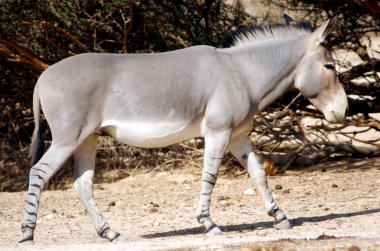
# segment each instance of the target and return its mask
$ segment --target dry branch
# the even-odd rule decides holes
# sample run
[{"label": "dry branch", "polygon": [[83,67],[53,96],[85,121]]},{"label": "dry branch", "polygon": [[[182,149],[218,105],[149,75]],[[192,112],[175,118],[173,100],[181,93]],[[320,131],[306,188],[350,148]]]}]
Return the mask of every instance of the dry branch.
[{"label": "dry branch", "polygon": [[[4,46],[0,47],[0,53],[5,60],[12,63],[16,63],[20,64],[25,65],[33,69],[33,70],[41,72],[46,69],[49,65],[45,63],[41,60],[28,49],[6,38],[0,34],[0,43]],[[17,52],[15,52],[11,51],[13,50]]]},{"label": "dry branch", "polygon": [[52,23],[45,20],[46,21],[41,21],[38,23],[42,26],[46,28],[51,28],[59,32],[76,44],[85,52],[91,52],[91,50],[84,44],[78,39],[74,36],[68,31],[59,26],[57,23]]}]

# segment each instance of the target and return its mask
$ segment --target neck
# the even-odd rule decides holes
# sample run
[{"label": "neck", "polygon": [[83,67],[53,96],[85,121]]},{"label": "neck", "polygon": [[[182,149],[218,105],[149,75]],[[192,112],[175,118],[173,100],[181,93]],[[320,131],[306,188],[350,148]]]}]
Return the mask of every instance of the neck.
[{"label": "neck", "polygon": [[296,66],[304,53],[304,48],[300,37],[290,38],[279,39],[243,45],[221,50],[229,56],[235,71],[238,71],[245,81],[252,103],[256,105],[257,108],[260,112],[290,89],[294,80]]}]

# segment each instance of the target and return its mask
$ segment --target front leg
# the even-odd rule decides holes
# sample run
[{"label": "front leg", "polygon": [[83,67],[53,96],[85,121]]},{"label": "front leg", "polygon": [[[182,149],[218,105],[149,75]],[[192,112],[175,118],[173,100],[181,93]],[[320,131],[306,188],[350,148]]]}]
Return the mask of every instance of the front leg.
[{"label": "front leg", "polygon": [[277,229],[286,229],[291,228],[290,223],[287,218],[282,212],[279,208],[274,199],[268,187],[267,179],[265,171],[261,163],[257,159],[256,155],[253,153],[250,140],[246,136],[232,141],[228,147],[231,152],[237,160],[241,163],[243,167],[247,169],[251,177],[256,184],[259,191],[263,199],[268,215],[274,217],[275,219],[274,227]]},{"label": "front leg", "polygon": [[204,225],[208,234],[213,235],[219,235],[224,234],[211,219],[210,212],[211,195],[214,187],[216,183],[218,174],[222,159],[230,139],[231,131],[227,130],[225,131],[208,133],[205,138],[205,147],[201,189],[200,198],[197,211],[197,218],[198,222]]}]

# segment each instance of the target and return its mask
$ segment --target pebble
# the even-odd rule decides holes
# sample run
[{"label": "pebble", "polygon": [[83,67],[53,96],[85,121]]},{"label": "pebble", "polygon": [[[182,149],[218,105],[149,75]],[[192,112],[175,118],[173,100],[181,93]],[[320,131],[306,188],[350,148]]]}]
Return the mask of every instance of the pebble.
[{"label": "pebble", "polygon": [[278,185],[275,185],[275,189],[278,190],[282,190],[283,188],[280,184],[276,184]]},{"label": "pebble", "polygon": [[160,207],[159,204],[152,202],[149,203],[155,208]]},{"label": "pebble", "polygon": [[250,188],[249,188],[244,191],[244,195],[248,195],[251,196],[255,194],[255,193],[254,189]]},{"label": "pebble", "polygon": [[227,207],[233,205],[233,203],[225,200],[223,201],[221,201],[220,204],[225,207]]},{"label": "pebble", "polygon": [[47,219],[51,219],[55,218],[55,214],[49,214],[44,217]]},{"label": "pebble", "polygon": [[334,183],[335,184],[332,184],[333,189],[334,188],[337,188],[338,186],[338,185]]},{"label": "pebble", "polygon": [[226,196],[219,196],[217,200],[220,201],[225,201],[230,199],[230,197]]},{"label": "pebble", "polygon": [[350,247],[346,250],[349,251],[361,251],[361,249],[357,246],[354,245]]},{"label": "pebble", "polygon": [[284,189],[282,193],[285,194],[289,194],[290,193],[290,189],[286,189],[285,191]]},{"label": "pebble", "polygon": [[156,207],[152,207],[154,208],[150,208],[149,211],[149,212],[154,213],[154,212],[158,212],[158,208]]},{"label": "pebble", "polygon": [[117,204],[113,201],[109,203],[108,206],[115,206]]}]

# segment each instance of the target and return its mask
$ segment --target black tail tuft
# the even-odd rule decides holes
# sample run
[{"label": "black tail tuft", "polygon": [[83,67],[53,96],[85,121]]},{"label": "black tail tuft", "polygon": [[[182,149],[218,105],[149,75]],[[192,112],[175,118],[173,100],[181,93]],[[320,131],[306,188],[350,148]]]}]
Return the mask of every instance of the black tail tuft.
[{"label": "black tail tuft", "polygon": [[41,122],[38,126],[38,128],[35,128],[35,130],[33,134],[33,138],[32,138],[30,155],[31,159],[31,167],[35,165],[41,158],[44,153],[45,146],[44,143],[44,136],[45,126]]}]

